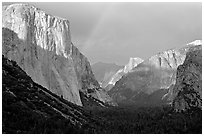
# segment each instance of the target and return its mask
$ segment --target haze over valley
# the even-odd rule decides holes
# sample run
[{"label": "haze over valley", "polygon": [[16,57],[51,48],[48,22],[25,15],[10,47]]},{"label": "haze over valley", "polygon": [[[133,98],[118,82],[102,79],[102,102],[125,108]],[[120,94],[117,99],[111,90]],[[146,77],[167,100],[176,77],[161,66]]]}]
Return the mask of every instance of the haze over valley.
[{"label": "haze over valley", "polygon": [[58,134],[72,133],[87,134],[193,134],[202,133],[202,13],[202,3],[191,3],[70,3],[10,3],[4,2],[2,9],[2,133],[8,134],[36,134],[47,133]]}]

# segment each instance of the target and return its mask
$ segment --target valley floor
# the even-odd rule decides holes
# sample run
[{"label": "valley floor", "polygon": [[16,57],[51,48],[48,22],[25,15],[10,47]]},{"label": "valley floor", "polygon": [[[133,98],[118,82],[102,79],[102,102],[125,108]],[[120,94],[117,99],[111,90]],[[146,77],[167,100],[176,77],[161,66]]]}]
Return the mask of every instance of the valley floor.
[{"label": "valley floor", "polygon": [[93,116],[97,116],[101,118],[97,121],[101,124],[103,124],[104,128],[100,133],[110,133],[133,134],[174,134],[178,133],[182,134],[186,133],[201,134],[202,132],[202,111],[199,109],[195,109],[181,113],[175,113],[171,107],[143,107],[139,108],[133,107],[119,107],[117,108],[112,108],[104,109],[92,110],[90,111]]},{"label": "valley floor", "polygon": [[67,133],[77,133],[81,134],[85,133],[106,134],[148,134],[163,133],[167,134],[172,133],[202,133],[202,110],[198,109],[194,109],[181,113],[177,113],[170,107],[146,107],[140,108],[131,106],[115,107],[102,107],[90,105],[90,102],[84,107],[77,106],[50,92],[50,91],[35,83],[26,74],[14,61],[10,61],[3,57],[2,62],[2,128],[2,133],[7,134],[26,133],[30,134],[37,133],[42,133],[46,134],[50,133],[54,134]]},{"label": "valley floor", "polygon": [[[21,117],[15,117],[20,119],[18,120],[10,120],[9,125],[3,122],[3,133],[75,133],[82,134],[86,133],[105,134],[179,134],[202,134],[202,112],[200,109],[196,109],[183,113],[174,113],[170,107],[165,107],[143,108],[133,108],[135,109],[130,108],[100,108],[92,110],[83,109],[85,114],[90,116],[88,118],[92,121],[79,127],[80,126],[75,126],[71,125],[69,121],[66,120],[59,116],[53,116],[48,119],[38,118],[30,118],[27,116],[22,115]],[[12,129],[16,130],[15,128],[21,129],[25,129],[27,131],[12,131]],[[11,118],[3,113],[3,120]]]}]

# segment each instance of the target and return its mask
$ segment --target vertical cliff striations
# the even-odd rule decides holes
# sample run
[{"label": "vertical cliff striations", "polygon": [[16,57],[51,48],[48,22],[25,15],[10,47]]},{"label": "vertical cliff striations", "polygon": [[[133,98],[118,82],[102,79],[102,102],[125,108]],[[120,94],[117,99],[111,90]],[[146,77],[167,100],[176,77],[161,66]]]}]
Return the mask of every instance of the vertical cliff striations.
[{"label": "vertical cliff striations", "polygon": [[2,19],[3,35],[3,39],[2,52],[4,56],[12,60],[16,61],[19,66],[36,82],[46,88],[58,95],[78,105],[83,105],[80,98],[79,91],[87,93],[87,89],[93,89],[95,93],[92,93],[95,98],[104,101],[102,102],[110,101],[110,97],[101,89],[93,74],[89,63],[86,57],[80,53],[78,49],[71,43],[70,25],[68,20],[46,14],[45,12],[39,9],[29,5],[23,4],[15,4],[7,6],[3,6]]}]

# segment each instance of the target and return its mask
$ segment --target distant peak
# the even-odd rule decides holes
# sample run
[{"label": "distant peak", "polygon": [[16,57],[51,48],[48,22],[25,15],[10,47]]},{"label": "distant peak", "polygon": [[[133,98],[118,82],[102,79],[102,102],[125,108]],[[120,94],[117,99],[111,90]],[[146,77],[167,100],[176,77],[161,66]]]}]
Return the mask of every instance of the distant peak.
[{"label": "distant peak", "polygon": [[144,61],[144,60],[138,57],[130,57],[128,65],[134,65],[134,63],[139,63],[143,61]]},{"label": "distant peak", "polygon": [[139,64],[143,62],[144,60],[138,57],[132,58],[134,57],[130,57],[128,64],[126,64],[124,68],[124,72],[127,73]]},{"label": "distant peak", "polygon": [[202,40],[196,40],[194,41],[187,44],[188,45],[202,45]]},{"label": "distant peak", "polygon": [[138,57],[130,57],[129,61],[138,60],[144,60]]}]

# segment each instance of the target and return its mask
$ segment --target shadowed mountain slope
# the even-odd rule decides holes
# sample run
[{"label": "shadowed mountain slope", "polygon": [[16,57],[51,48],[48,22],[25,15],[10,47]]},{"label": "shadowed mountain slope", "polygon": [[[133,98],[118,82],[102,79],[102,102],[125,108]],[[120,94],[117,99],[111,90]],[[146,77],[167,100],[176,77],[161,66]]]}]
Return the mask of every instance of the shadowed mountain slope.
[{"label": "shadowed mountain slope", "polygon": [[[175,84],[176,80],[176,75],[177,67],[183,63],[185,59],[186,55],[187,52],[191,50],[199,50],[201,47],[201,43],[200,41],[198,45],[193,43],[191,43],[179,49],[173,49],[162,52],[155,55],[146,60],[141,63],[131,71],[122,77],[108,93],[116,102],[121,103],[129,103],[133,104],[133,103],[137,104],[137,100],[138,96],[142,94],[151,95],[151,94],[156,92],[160,92],[156,98],[159,98],[159,100],[164,102],[164,104],[165,104],[169,103],[168,98],[170,94],[173,91],[171,90]],[[151,105],[155,101],[148,101]],[[163,92],[157,90],[166,90]]]},{"label": "shadowed mountain slope", "polygon": [[177,70],[177,74],[176,83],[173,89],[173,101],[174,99],[173,105],[175,109],[179,111],[194,108],[201,108],[202,110],[202,50],[198,50],[196,51],[192,51],[188,53],[183,65],[180,65]]}]

